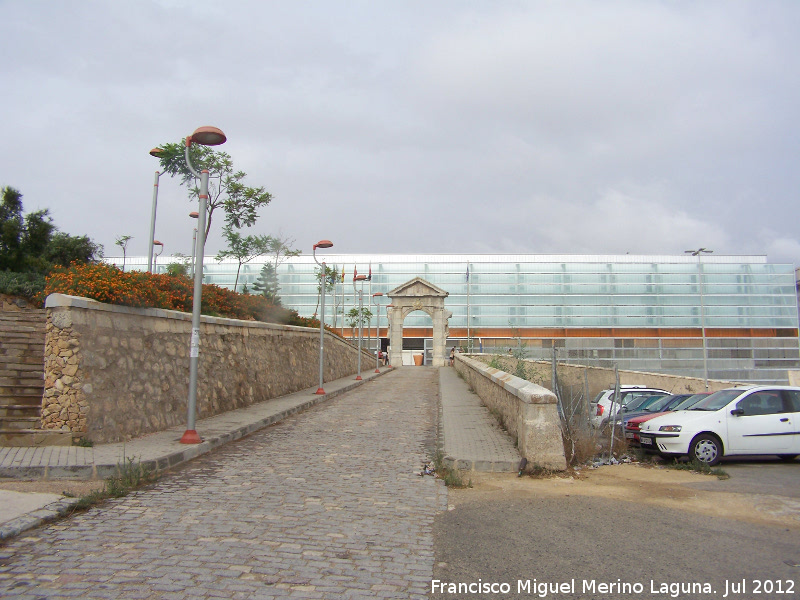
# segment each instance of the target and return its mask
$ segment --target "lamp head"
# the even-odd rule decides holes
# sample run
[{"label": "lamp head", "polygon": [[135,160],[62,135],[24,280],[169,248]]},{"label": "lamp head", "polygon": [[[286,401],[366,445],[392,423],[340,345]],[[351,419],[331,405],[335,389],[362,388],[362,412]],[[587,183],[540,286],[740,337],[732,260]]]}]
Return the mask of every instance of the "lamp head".
[{"label": "lamp head", "polygon": [[189,215],[191,218],[198,219],[199,217],[199,213],[195,211],[191,212],[190,211]]},{"label": "lamp head", "polygon": [[162,246],[163,246],[163,243],[157,240],[153,240],[153,245]]},{"label": "lamp head", "polygon": [[373,297],[380,297],[384,295],[384,294],[379,292],[377,293],[372,294]]},{"label": "lamp head", "polygon": [[191,143],[195,143],[207,146],[213,146],[220,145],[226,142],[227,139],[224,133],[218,128],[211,126],[204,126],[196,129],[192,135],[187,138],[187,145]]},{"label": "lamp head", "polygon": [[156,148],[152,148],[149,152],[150,155],[154,157],[159,158],[163,152],[162,148],[154,147]]},{"label": "lamp head", "polygon": [[354,279],[354,281],[363,281],[367,279],[367,276],[365,275],[357,275]]},{"label": "lamp head", "polygon": [[313,248],[315,249],[320,248],[329,248],[333,246],[333,243],[329,240],[320,240],[318,243],[314,244]]}]

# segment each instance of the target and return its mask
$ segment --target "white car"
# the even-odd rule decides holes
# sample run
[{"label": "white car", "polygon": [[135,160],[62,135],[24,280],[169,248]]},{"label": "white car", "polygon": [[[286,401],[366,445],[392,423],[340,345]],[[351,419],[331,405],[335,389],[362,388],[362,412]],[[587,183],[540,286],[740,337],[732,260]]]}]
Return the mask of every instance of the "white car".
[{"label": "white car", "polygon": [[800,452],[800,387],[778,386],[748,386],[723,390],[712,394],[688,410],[678,411],[654,418],[642,424],[639,434],[641,448],[653,450],[666,457],[688,456],[711,466],[717,464],[724,455],[757,455],[774,454],[785,460],[793,460]]},{"label": "white car", "polygon": [[591,425],[595,428],[601,428],[609,422],[609,418],[615,416],[621,406],[626,406],[631,402],[639,399],[644,396],[661,395],[666,395],[670,392],[656,388],[651,388],[639,385],[621,385],[619,397],[612,402],[614,394],[614,389],[603,390],[590,404],[589,411]]}]

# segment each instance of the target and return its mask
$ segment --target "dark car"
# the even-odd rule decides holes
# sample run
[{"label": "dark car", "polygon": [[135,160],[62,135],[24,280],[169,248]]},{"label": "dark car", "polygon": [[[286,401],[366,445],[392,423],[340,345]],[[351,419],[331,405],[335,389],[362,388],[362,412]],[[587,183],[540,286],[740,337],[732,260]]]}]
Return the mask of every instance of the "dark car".
[{"label": "dark car", "polygon": [[677,395],[673,397],[668,397],[669,401],[662,407],[660,411],[649,412],[626,419],[624,424],[625,438],[630,445],[639,446],[639,431],[641,424],[653,418],[675,410],[685,410],[690,408],[699,402],[710,394],[709,392],[690,395]]}]

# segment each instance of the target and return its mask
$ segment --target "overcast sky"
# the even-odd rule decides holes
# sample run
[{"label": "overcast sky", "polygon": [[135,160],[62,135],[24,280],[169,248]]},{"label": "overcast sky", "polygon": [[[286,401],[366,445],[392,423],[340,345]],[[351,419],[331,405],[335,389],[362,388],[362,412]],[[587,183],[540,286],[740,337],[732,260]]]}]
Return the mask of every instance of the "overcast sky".
[{"label": "overcast sky", "polygon": [[[132,234],[128,254],[146,255],[155,161],[147,151],[164,142],[178,142],[200,125],[219,126],[229,137],[224,149],[253,186],[263,186],[275,196],[249,233],[288,235],[305,254],[320,238],[330,238],[337,253],[678,253],[702,246],[721,254],[766,254],[771,262],[800,263],[800,1],[557,1],[263,1],[143,0],[73,1],[0,0],[1,105],[3,141],[0,151],[0,184],[21,190],[26,211],[48,207],[59,229],[103,243],[107,256],[120,254],[115,238]],[[193,207],[178,179],[161,180],[156,238],[165,243],[165,255],[190,252]],[[222,218],[216,218],[206,255],[220,251]]]}]

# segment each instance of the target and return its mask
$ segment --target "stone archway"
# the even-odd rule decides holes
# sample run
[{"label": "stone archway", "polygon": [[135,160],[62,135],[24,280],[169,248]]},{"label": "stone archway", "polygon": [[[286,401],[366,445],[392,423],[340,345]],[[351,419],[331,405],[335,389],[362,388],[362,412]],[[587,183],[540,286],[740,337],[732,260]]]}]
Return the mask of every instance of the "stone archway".
[{"label": "stone archway", "polygon": [[407,315],[416,310],[420,310],[426,313],[433,319],[433,349],[432,366],[437,367],[444,366],[448,363],[445,356],[446,342],[449,332],[449,318],[453,316],[451,311],[445,310],[444,300],[450,294],[420,277],[417,277],[386,293],[391,300],[392,307],[389,313],[389,341],[391,348],[389,357],[391,365],[402,366],[403,330],[403,323]]}]

